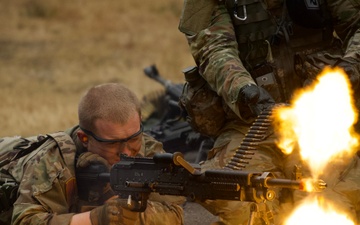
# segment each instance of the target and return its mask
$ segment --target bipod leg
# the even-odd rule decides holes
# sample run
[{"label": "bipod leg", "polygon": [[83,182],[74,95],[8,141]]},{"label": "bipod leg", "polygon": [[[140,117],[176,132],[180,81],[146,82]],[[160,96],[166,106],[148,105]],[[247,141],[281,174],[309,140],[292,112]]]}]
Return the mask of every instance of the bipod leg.
[{"label": "bipod leg", "polygon": [[251,203],[250,208],[250,217],[248,223],[248,225],[253,225],[254,221],[254,220],[256,217],[261,218],[265,225],[272,225],[274,224],[272,212],[269,210],[265,203]]}]

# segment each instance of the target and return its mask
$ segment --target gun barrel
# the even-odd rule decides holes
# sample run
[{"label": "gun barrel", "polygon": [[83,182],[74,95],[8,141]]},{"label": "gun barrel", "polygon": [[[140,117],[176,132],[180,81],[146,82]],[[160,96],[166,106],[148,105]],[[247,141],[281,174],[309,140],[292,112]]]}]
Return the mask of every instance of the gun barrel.
[{"label": "gun barrel", "polygon": [[301,189],[302,185],[301,181],[297,180],[282,179],[274,178],[269,178],[264,182],[266,182],[265,185],[269,187],[287,188],[290,189]]},{"label": "gun barrel", "polygon": [[327,183],[324,181],[320,179],[303,179],[301,183],[301,190],[309,192],[318,192],[322,191],[327,187]]},{"label": "gun barrel", "polygon": [[291,189],[295,189],[308,192],[319,192],[325,189],[327,186],[326,182],[320,179],[318,180],[311,179],[293,180],[284,179],[272,178],[267,178],[265,181],[265,186],[270,187],[286,188]]},{"label": "gun barrel", "polygon": [[136,182],[126,181],[125,184],[126,187],[133,188],[142,188],[147,186],[143,183],[141,182]]}]

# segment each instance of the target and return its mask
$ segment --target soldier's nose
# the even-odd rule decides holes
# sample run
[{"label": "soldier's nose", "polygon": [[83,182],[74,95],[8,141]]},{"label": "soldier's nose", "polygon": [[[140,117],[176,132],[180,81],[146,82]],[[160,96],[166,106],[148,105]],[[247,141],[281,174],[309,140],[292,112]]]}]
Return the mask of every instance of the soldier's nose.
[{"label": "soldier's nose", "polygon": [[128,156],[132,156],[132,152],[126,145],[122,150],[122,154],[126,154]]}]

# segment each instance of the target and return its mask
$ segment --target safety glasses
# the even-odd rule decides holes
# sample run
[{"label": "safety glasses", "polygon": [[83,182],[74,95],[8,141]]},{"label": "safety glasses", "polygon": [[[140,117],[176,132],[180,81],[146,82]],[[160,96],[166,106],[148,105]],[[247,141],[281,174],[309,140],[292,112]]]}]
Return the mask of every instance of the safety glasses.
[{"label": "safety glasses", "polygon": [[126,138],[120,139],[106,139],[99,137],[92,132],[81,127],[79,128],[84,131],[84,133],[94,138],[97,142],[104,143],[123,143],[127,142],[132,139],[137,137],[138,136],[142,133],[144,128],[143,127],[142,123],[140,123],[140,130],[138,131],[132,135]]}]

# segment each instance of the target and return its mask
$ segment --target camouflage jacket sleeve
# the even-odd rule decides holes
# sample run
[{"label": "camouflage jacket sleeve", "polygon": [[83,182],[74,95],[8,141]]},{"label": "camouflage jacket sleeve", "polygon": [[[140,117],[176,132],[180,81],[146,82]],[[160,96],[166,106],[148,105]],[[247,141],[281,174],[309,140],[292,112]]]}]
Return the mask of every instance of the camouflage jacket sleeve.
[{"label": "camouflage jacket sleeve", "polygon": [[164,153],[163,144],[145,133],[143,133],[143,141],[142,146],[140,151],[140,155],[147,157],[151,157],[156,153]]},{"label": "camouflage jacket sleeve", "polygon": [[[234,28],[229,14],[224,4],[219,4],[217,0],[212,0],[215,2],[212,8],[211,16],[208,22],[208,26],[198,31],[193,36],[190,32],[185,33],[189,43],[190,49],[195,61],[199,68],[200,73],[209,84],[213,90],[217,92],[233,110],[237,107],[234,103],[238,100],[239,91],[245,84],[255,84],[249,73],[244,67],[239,57],[238,45],[236,39]],[[194,24],[201,19],[199,15],[196,14],[192,16]],[[185,4],[183,11],[185,12],[192,9],[187,9]],[[188,15],[183,12],[183,16]],[[179,28],[181,31],[181,22]]]},{"label": "camouflage jacket sleeve", "polygon": [[[48,146],[40,148],[31,153],[29,157],[24,157],[24,162],[22,159],[17,163],[25,167],[17,166],[13,168],[24,168],[24,172],[18,171],[18,174],[23,174],[19,188],[19,196],[14,205],[13,217],[12,224],[16,225],[23,224],[30,224],[34,225],[41,224],[69,224],[73,214],[70,209],[75,205],[76,187],[76,183],[74,175],[74,166],[75,148],[71,148],[61,154],[55,144],[51,147]],[[13,174],[17,172],[13,170]]]},{"label": "camouflage jacket sleeve", "polygon": [[327,2],[330,12],[332,16],[335,27],[335,30],[337,34],[343,42],[345,46],[345,52],[344,57],[353,59],[360,63],[360,0],[328,0]]},{"label": "camouflage jacket sleeve", "polygon": [[[137,225],[145,225],[149,224],[164,225],[171,224],[175,225],[179,225],[183,224],[183,209],[180,205],[185,202],[185,198],[180,196],[174,196],[160,195],[156,193],[152,193],[149,197],[149,200],[145,212],[141,213]],[[141,149],[140,154],[146,157],[152,157],[156,153],[164,153],[163,145],[152,137],[144,133],[143,144]]]},{"label": "camouflage jacket sleeve", "polygon": [[[344,58],[349,58],[356,59],[354,60],[358,63],[360,63],[360,29],[359,27],[349,41],[345,51]],[[360,21],[359,24],[360,26]]]}]

